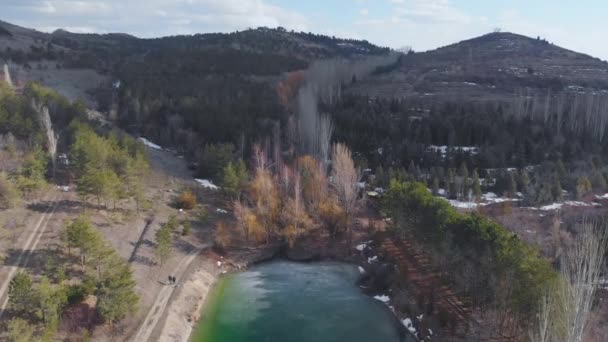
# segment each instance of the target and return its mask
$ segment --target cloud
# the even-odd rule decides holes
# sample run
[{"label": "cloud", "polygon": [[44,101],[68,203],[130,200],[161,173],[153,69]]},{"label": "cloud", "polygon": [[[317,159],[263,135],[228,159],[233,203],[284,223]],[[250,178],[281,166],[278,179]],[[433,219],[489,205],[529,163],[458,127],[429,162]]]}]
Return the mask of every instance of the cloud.
[{"label": "cloud", "polygon": [[309,19],[300,13],[272,4],[265,0],[96,0],[3,0],[3,19],[15,22],[21,25],[47,31],[52,28],[76,28],[81,33],[85,28],[97,33],[110,32],[124,32],[143,37],[216,31],[222,32],[246,29],[250,27],[267,26],[271,27],[282,26],[297,30],[309,30],[311,23]]},{"label": "cloud", "polygon": [[465,23],[469,23],[474,19],[469,15],[453,7],[448,0],[411,0],[407,1],[401,0],[392,0],[390,1],[397,5],[394,10],[398,15],[417,20],[428,20],[444,22]]},{"label": "cloud", "polygon": [[367,16],[369,14],[369,10],[365,8],[361,9],[360,8],[359,13],[363,16]]}]

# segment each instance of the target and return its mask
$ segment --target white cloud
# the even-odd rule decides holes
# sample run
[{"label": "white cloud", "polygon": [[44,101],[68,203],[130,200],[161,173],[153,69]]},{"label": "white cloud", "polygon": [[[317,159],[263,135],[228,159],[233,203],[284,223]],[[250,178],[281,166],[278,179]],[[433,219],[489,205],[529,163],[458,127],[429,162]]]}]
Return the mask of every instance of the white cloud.
[{"label": "white cloud", "polygon": [[[42,30],[52,28],[77,28],[78,33],[87,28],[99,32],[124,32],[146,37],[216,31],[224,32],[262,26],[274,27],[279,26],[297,30],[310,30],[311,21],[300,13],[271,4],[265,0],[89,0],[2,0],[4,9],[17,17],[12,20],[26,26]],[[11,22],[10,17],[2,18]]]},{"label": "white cloud", "polygon": [[410,0],[408,1],[390,0],[399,5],[395,8],[395,12],[399,15],[413,19],[422,20],[429,20],[446,22],[465,23],[469,23],[474,19],[464,12],[453,7],[448,0]]},{"label": "white cloud", "polygon": [[360,8],[359,13],[363,16],[367,16],[369,14],[369,10],[365,8],[361,9]]}]

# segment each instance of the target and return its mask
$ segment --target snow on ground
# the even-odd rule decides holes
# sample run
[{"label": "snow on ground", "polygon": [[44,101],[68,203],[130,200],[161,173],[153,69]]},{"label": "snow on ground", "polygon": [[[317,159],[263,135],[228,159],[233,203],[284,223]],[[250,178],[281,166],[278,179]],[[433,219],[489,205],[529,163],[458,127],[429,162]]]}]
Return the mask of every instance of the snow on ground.
[{"label": "snow on ground", "polygon": [[472,155],[475,155],[479,153],[479,148],[474,146],[448,146],[444,145],[440,146],[436,145],[431,145],[427,147],[426,151],[429,152],[433,152],[435,153],[440,152],[444,159],[448,151],[461,152],[468,153]]},{"label": "snow on ground", "polygon": [[358,266],[358,271],[359,269],[360,274],[365,274],[366,272],[364,268],[360,266]]},{"label": "snow on ground", "polygon": [[416,330],[411,319],[410,318],[406,318],[402,320],[402,323],[411,333],[416,334]]},{"label": "snow on ground", "polygon": [[448,200],[448,201],[452,207],[463,209],[472,209],[477,208],[478,204],[479,203],[471,202],[465,202],[454,200]]},{"label": "snow on ground", "polygon": [[144,145],[153,149],[159,150],[163,150],[163,148],[162,147],[158,145],[153,143],[147,139],[143,137],[139,137],[138,140],[140,140]]},{"label": "snow on ground", "polygon": [[218,190],[219,188],[219,187],[215,185],[210,181],[206,179],[195,179],[196,182],[203,187],[209,189],[214,190]]},{"label": "snow on ground", "polygon": [[225,210],[220,208],[218,208],[217,207],[216,212],[222,214],[226,214],[229,212]]},{"label": "snow on ground", "polygon": [[608,193],[607,193],[603,195],[596,195],[595,198],[598,199],[608,199]]},{"label": "snow on ground", "polygon": [[391,300],[390,299],[388,295],[377,295],[373,297],[373,298],[380,301],[384,303],[387,303]]},{"label": "snow on ground", "polygon": [[539,208],[540,210],[547,211],[557,210],[561,209],[564,204],[562,203],[551,203],[553,204],[543,206]]},{"label": "snow on ground", "polygon": [[363,251],[368,245],[372,243],[372,240],[370,240],[365,242],[364,242],[356,246],[355,249],[359,251]]},{"label": "snow on ground", "polygon": [[566,202],[554,203],[540,207],[539,209],[545,211],[560,210],[565,204],[566,206],[581,207],[602,206],[598,203],[591,203],[576,201],[564,201]]},{"label": "snow on ground", "polygon": [[370,263],[371,265],[371,263],[376,261],[378,260],[378,256],[372,256],[374,257],[369,257],[368,259],[368,263]]}]

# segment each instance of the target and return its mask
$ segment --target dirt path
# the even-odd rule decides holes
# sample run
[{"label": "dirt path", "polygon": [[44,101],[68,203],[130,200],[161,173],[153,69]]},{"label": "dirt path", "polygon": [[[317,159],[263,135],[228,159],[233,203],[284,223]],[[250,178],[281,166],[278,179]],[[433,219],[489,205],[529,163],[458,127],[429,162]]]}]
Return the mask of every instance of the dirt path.
[{"label": "dirt path", "polygon": [[[147,342],[156,326],[163,315],[166,309],[173,292],[176,290],[176,286],[160,284],[157,285],[162,287],[142,324],[135,335],[130,341],[137,342]],[[206,245],[202,247],[195,248],[184,257],[171,273],[175,274],[178,280],[185,279],[188,267],[196,258],[199,253],[206,248],[210,247],[210,245]]]},{"label": "dirt path", "polygon": [[58,206],[61,201],[63,194],[52,189],[49,196],[51,204],[48,207],[40,216],[37,222],[34,226],[21,249],[21,251],[16,260],[13,266],[9,266],[9,271],[0,288],[0,320],[8,304],[8,290],[10,282],[18,270],[26,267],[28,264],[32,253],[36,248]]}]

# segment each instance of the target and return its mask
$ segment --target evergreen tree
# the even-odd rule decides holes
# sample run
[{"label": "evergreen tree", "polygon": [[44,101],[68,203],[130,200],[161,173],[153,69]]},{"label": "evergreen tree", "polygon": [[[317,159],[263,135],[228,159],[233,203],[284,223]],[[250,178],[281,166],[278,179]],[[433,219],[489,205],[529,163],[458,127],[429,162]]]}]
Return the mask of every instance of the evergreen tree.
[{"label": "evergreen tree", "polygon": [[413,160],[411,160],[408,168],[407,172],[410,177],[412,177],[411,181],[417,181],[418,179],[417,169],[415,164]]},{"label": "evergreen tree", "polygon": [[228,163],[224,169],[222,184],[224,191],[229,195],[235,198],[239,198],[241,194],[247,183],[248,173],[245,164],[243,160],[239,160],[234,166],[232,162]]},{"label": "evergreen tree", "polygon": [[514,172],[510,172],[509,175],[509,193],[511,197],[515,197],[517,192],[518,192],[517,186],[516,173]]},{"label": "evergreen tree", "polygon": [[164,224],[155,234],[155,240],[156,244],[155,251],[160,261],[160,264],[163,265],[172,253],[172,239],[171,232],[172,230],[170,225]]},{"label": "evergreen tree", "polygon": [[479,177],[477,170],[476,169],[473,171],[472,180],[472,186],[473,194],[475,198],[476,202],[480,200],[482,195],[482,192],[480,184]]},{"label": "evergreen tree", "polygon": [[124,318],[129,314],[136,311],[139,299],[135,291],[135,287],[136,283],[133,279],[132,273],[127,264],[121,262],[113,272],[112,276],[108,277],[101,282],[97,295],[98,297],[98,303],[97,307],[100,314],[103,319],[111,324]]},{"label": "evergreen tree", "polygon": [[29,324],[26,320],[19,318],[13,318],[8,322],[7,327],[7,336],[8,342],[29,342],[34,341],[34,327]]},{"label": "evergreen tree", "polygon": [[433,179],[433,186],[432,190],[434,195],[438,195],[439,193],[439,180],[437,176],[436,175]]},{"label": "evergreen tree", "polygon": [[552,191],[553,197],[555,201],[561,201],[563,198],[563,190],[561,184],[560,179],[558,175],[554,175],[554,179]]},{"label": "evergreen tree", "polygon": [[448,169],[448,178],[446,183],[447,183],[448,196],[451,198],[457,198],[458,195],[456,186],[455,177],[453,169],[449,168],[451,169]]},{"label": "evergreen tree", "polygon": [[460,189],[459,193],[460,197],[464,197],[467,196],[469,188],[468,184],[469,180],[469,175],[466,163],[462,162],[458,173],[461,180],[460,185]]},{"label": "evergreen tree", "polygon": [[376,169],[375,173],[376,179],[376,185],[383,188],[386,187],[386,182],[387,184],[385,172],[384,171],[382,165],[379,165]]},{"label": "evergreen tree", "polygon": [[11,281],[9,285],[9,289],[8,293],[9,299],[9,304],[12,309],[18,312],[25,313],[29,313],[32,309],[34,289],[33,287],[33,283],[29,275],[19,271]]}]

